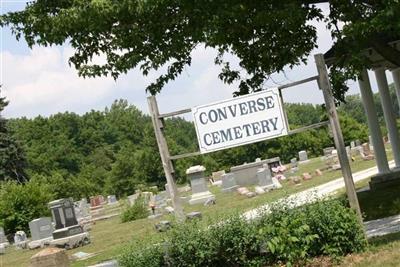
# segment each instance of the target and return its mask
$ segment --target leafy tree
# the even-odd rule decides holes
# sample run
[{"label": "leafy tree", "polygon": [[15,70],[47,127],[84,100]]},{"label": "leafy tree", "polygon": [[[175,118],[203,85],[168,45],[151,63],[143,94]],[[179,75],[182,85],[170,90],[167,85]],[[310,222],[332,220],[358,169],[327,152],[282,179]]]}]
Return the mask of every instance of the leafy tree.
[{"label": "leafy tree", "polygon": [[[387,60],[395,65],[400,66],[400,54],[386,43],[399,38],[400,2],[393,0],[367,1],[323,0],[274,0],[262,1],[240,0],[220,1],[198,0],[163,1],[159,0],[148,1],[136,0],[114,1],[103,0],[99,1],[69,0],[58,1],[48,0],[39,0],[28,3],[24,11],[10,12],[0,17],[0,25],[10,25],[17,38],[24,36],[30,46],[36,44],[45,46],[69,42],[76,51],[70,59],[82,76],[110,75],[115,78],[133,68],[138,67],[145,75],[166,65],[168,70],[147,87],[153,95],[160,91],[167,82],[175,79],[192,60],[191,53],[198,45],[215,48],[218,52],[214,62],[221,66],[220,79],[227,83],[239,81],[238,95],[259,90],[271,73],[282,71],[285,66],[292,67],[305,61],[310,52],[317,46],[317,33],[315,28],[310,22],[314,20],[323,21],[330,30],[335,42],[334,56],[339,59],[332,66],[332,80],[337,98],[341,101],[347,88],[343,83],[349,78],[354,78],[362,68],[371,64],[361,51],[367,47],[372,47]],[[239,68],[232,68],[230,62],[223,56],[229,53],[235,55],[239,60]],[[93,57],[103,53],[108,61],[101,65],[92,62]],[[329,3],[330,13],[325,15],[316,3]]]},{"label": "leafy tree", "polygon": [[47,205],[53,198],[52,192],[48,186],[38,183],[34,181],[30,181],[24,184],[19,184],[14,181],[10,181],[6,182],[0,183],[0,224],[2,224],[8,234],[11,235],[17,231],[22,230],[29,234],[28,223],[32,220],[41,217],[50,215],[50,211]]},{"label": "leafy tree", "polygon": [[[363,124],[367,124],[367,121],[364,108],[362,102],[361,98],[359,94],[349,95],[345,97],[345,103],[340,105],[338,108],[339,112],[345,113],[347,114],[358,122]],[[377,115],[381,125],[385,124],[383,111],[382,107],[379,93],[374,93],[373,97],[376,110],[377,110]],[[394,109],[395,113],[399,118],[399,106],[394,86],[394,84],[390,84],[389,88],[389,92],[391,97],[392,104],[391,104]]]},{"label": "leafy tree", "polygon": [[0,97],[0,181],[9,180],[14,180],[20,183],[27,182],[27,176],[25,172],[26,163],[24,154],[20,145],[13,137],[5,118],[1,116],[1,113],[8,104],[4,97]]},{"label": "leafy tree", "polygon": [[321,118],[325,111],[320,105],[316,106],[312,104],[308,103],[285,103],[285,108],[291,128],[295,128],[301,126],[303,127],[309,125],[317,123],[321,121]]},{"label": "leafy tree", "polygon": [[[137,189],[150,185],[156,185],[162,188],[166,182],[151,121],[149,117],[123,100],[117,100],[112,106],[101,111],[91,111],[82,115],[70,113],[60,113],[47,118],[43,117],[13,119],[8,122],[15,138],[23,141],[29,165],[27,170],[32,180],[49,187],[55,198],[72,197],[76,199],[97,194],[114,194],[121,196],[133,193]],[[292,158],[298,156],[298,151],[306,149],[310,157],[321,155],[324,147],[333,146],[333,141],[325,127],[297,134],[199,156],[181,159],[174,162],[176,176],[179,182],[186,182],[186,169],[194,165],[203,164],[207,169],[207,174],[220,169],[229,170],[231,166],[253,161],[258,157],[263,158],[280,157],[283,162],[287,162]],[[198,147],[194,124],[181,118],[165,119],[167,140],[172,155],[196,151]],[[324,119],[321,107],[308,104],[288,104],[286,108],[289,120],[292,128],[308,125]],[[349,117],[350,110],[345,103],[339,108],[345,141],[349,142],[355,139],[367,140],[366,127]]]}]

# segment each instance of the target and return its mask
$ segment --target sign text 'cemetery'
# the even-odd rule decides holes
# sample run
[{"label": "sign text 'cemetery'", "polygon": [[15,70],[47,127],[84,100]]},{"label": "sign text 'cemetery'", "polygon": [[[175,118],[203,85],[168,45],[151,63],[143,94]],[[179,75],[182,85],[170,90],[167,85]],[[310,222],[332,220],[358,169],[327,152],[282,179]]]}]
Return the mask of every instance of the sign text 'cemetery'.
[{"label": "sign text 'cemetery'", "polygon": [[193,108],[192,111],[201,154],[260,141],[285,135],[287,134],[287,126],[283,111],[279,90],[276,88],[270,90],[255,93],[223,101],[217,103],[209,104]]}]

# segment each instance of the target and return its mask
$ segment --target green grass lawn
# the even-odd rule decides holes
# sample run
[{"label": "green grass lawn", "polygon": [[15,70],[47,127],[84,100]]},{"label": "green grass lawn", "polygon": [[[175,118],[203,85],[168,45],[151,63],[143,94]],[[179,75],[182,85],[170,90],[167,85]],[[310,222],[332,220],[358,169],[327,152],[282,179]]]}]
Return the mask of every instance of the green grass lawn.
[{"label": "green grass lawn", "polygon": [[[310,172],[314,177],[312,180],[304,181],[299,185],[292,184],[289,179],[282,182],[283,188],[252,198],[241,196],[236,193],[222,193],[218,187],[210,187],[211,192],[215,194],[217,204],[206,208],[202,205],[192,205],[184,204],[185,212],[196,211],[201,211],[206,222],[210,219],[216,219],[221,218],[226,214],[236,212],[244,212],[293,193],[302,191],[309,188],[326,183],[342,176],[340,170],[324,172],[322,176],[314,176],[315,169],[320,169],[324,167],[324,162],[319,158],[315,158],[304,164],[299,164],[299,171],[294,175],[299,175],[304,172]],[[143,219],[127,223],[121,223],[119,216],[110,219],[98,222],[93,226],[90,232],[92,243],[84,247],[76,248],[68,251],[69,256],[80,251],[88,253],[95,253],[95,256],[87,260],[73,262],[71,266],[85,266],[106,260],[114,258],[120,254],[123,247],[131,241],[138,241],[144,244],[162,238],[163,234],[157,233],[154,229],[154,224],[158,221],[156,220]],[[13,248],[8,248],[5,255],[0,256],[0,266],[28,266],[30,257],[40,250],[29,251],[29,250],[17,251]],[[351,163],[352,172],[355,172],[375,166],[375,161],[364,161],[358,158],[356,161]],[[167,219],[172,219],[171,216],[165,216],[157,220]],[[389,159],[391,159],[391,154],[389,153]],[[288,178],[292,175],[288,174]]]},{"label": "green grass lawn", "polygon": [[339,266],[344,267],[396,267],[400,266],[400,233],[395,233],[382,237],[374,238],[369,241],[369,247],[367,251],[363,253],[351,255],[348,256],[343,259]]}]

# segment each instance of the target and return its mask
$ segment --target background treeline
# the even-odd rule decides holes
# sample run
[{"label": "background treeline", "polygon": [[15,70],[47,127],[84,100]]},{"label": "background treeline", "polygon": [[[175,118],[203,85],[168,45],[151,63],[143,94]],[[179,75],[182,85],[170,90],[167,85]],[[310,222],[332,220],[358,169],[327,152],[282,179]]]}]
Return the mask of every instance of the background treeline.
[{"label": "background treeline", "polygon": [[[115,194],[119,196],[132,194],[134,190],[147,185],[157,185],[163,187],[165,180],[160,160],[150,117],[131,105],[125,100],[118,100],[102,111],[91,111],[81,115],[67,112],[45,117],[11,119],[6,122],[13,138],[19,141],[24,152],[26,160],[25,174],[31,180],[50,187],[56,198],[73,196],[75,199],[96,194]],[[174,162],[179,182],[185,182],[185,170],[192,165],[199,164],[205,165],[208,172],[224,169],[228,170],[231,166],[253,161],[256,157],[265,158],[279,156],[284,163],[298,155],[298,151],[306,149],[310,157],[321,155],[324,147],[334,145],[328,129],[325,127],[293,135],[217,152],[201,156],[183,159]],[[367,141],[368,135],[365,116],[359,95],[351,95],[346,98],[346,103],[340,106],[339,110],[344,136],[347,144],[356,139]],[[197,151],[197,141],[193,124],[181,118],[166,119],[166,132],[171,154]],[[326,119],[324,107],[307,104],[300,104],[286,103],[286,109],[291,129],[316,123]],[[379,96],[375,94],[376,104],[380,119],[383,121],[382,109],[379,103]],[[398,105],[392,88],[395,109],[398,113]]]},{"label": "background treeline", "polygon": [[[78,199],[97,194],[114,194],[120,197],[132,194],[137,189],[144,189],[152,184],[162,188],[166,182],[161,164],[150,116],[143,113],[125,100],[118,100],[102,111],[91,111],[81,115],[67,112],[45,117],[9,119],[0,116],[0,223],[10,235],[17,230],[27,230],[29,220],[48,214],[46,203],[56,198],[71,197]],[[322,155],[323,148],[334,145],[327,126],[293,135],[190,158],[181,159],[175,162],[175,166],[178,182],[184,183],[186,179],[185,170],[192,165],[201,164],[206,166],[208,174],[221,169],[229,170],[231,166],[254,161],[256,157],[267,158],[279,156],[284,163],[297,156],[299,150],[307,150],[310,157]],[[340,121],[347,146],[353,140],[368,141],[368,133],[365,115],[359,95],[347,96],[347,102],[339,107]],[[166,133],[171,155],[182,153],[197,151],[197,140],[193,123],[180,118],[166,119]],[[300,127],[326,120],[326,114],[322,106],[288,103],[286,109],[291,129]],[[382,108],[379,103],[379,96],[375,95],[379,118],[383,122]],[[396,112],[400,111],[391,86],[392,99]],[[0,112],[8,105],[5,99],[0,97]]]}]

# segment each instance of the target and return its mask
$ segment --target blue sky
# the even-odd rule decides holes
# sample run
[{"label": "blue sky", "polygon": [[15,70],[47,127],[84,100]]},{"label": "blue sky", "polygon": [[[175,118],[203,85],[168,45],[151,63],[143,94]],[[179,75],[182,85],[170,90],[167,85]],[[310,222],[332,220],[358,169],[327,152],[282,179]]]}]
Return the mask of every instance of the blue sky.
[{"label": "blue sky", "polygon": [[[47,116],[60,112],[68,111],[82,114],[92,109],[103,110],[105,106],[109,106],[115,99],[124,98],[147,114],[147,105],[145,88],[152,80],[156,78],[158,73],[152,73],[144,78],[139,71],[133,70],[122,76],[116,81],[110,78],[85,79],[78,76],[76,70],[68,65],[68,59],[73,53],[72,48],[67,44],[55,47],[34,47],[31,51],[23,39],[17,42],[8,28],[2,28],[1,33],[1,48],[0,52],[2,95],[7,97],[10,103],[3,115],[7,117],[33,117],[38,115]],[[218,78],[219,68],[212,63],[216,54],[214,50],[199,47],[193,53],[192,66],[186,68],[183,74],[174,81],[169,83],[157,97],[161,112],[167,112],[231,98],[235,87],[223,84]],[[303,86],[294,87],[283,92],[284,102],[297,102],[322,103],[323,99],[315,83],[310,83]],[[285,75],[279,74],[273,75],[273,81],[267,82],[267,88],[316,75],[316,69],[311,55],[307,65],[301,65],[291,70],[287,70]],[[318,41],[319,47],[311,54],[327,52],[332,43],[329,32],[325,28],[324,24],[315,22],[319,37]],[[16,1],[0,0],[1,13],[23,9],[26,1]],[[358,87],[356,82],[352,82],[350,93],[358,93]],[[376,90],[375,80],[371,75],[371,80],[374,90]],[[322,5],[323,9],[328,12],[327,6]],[[391,82],[391,74],[387,77]]]}]

